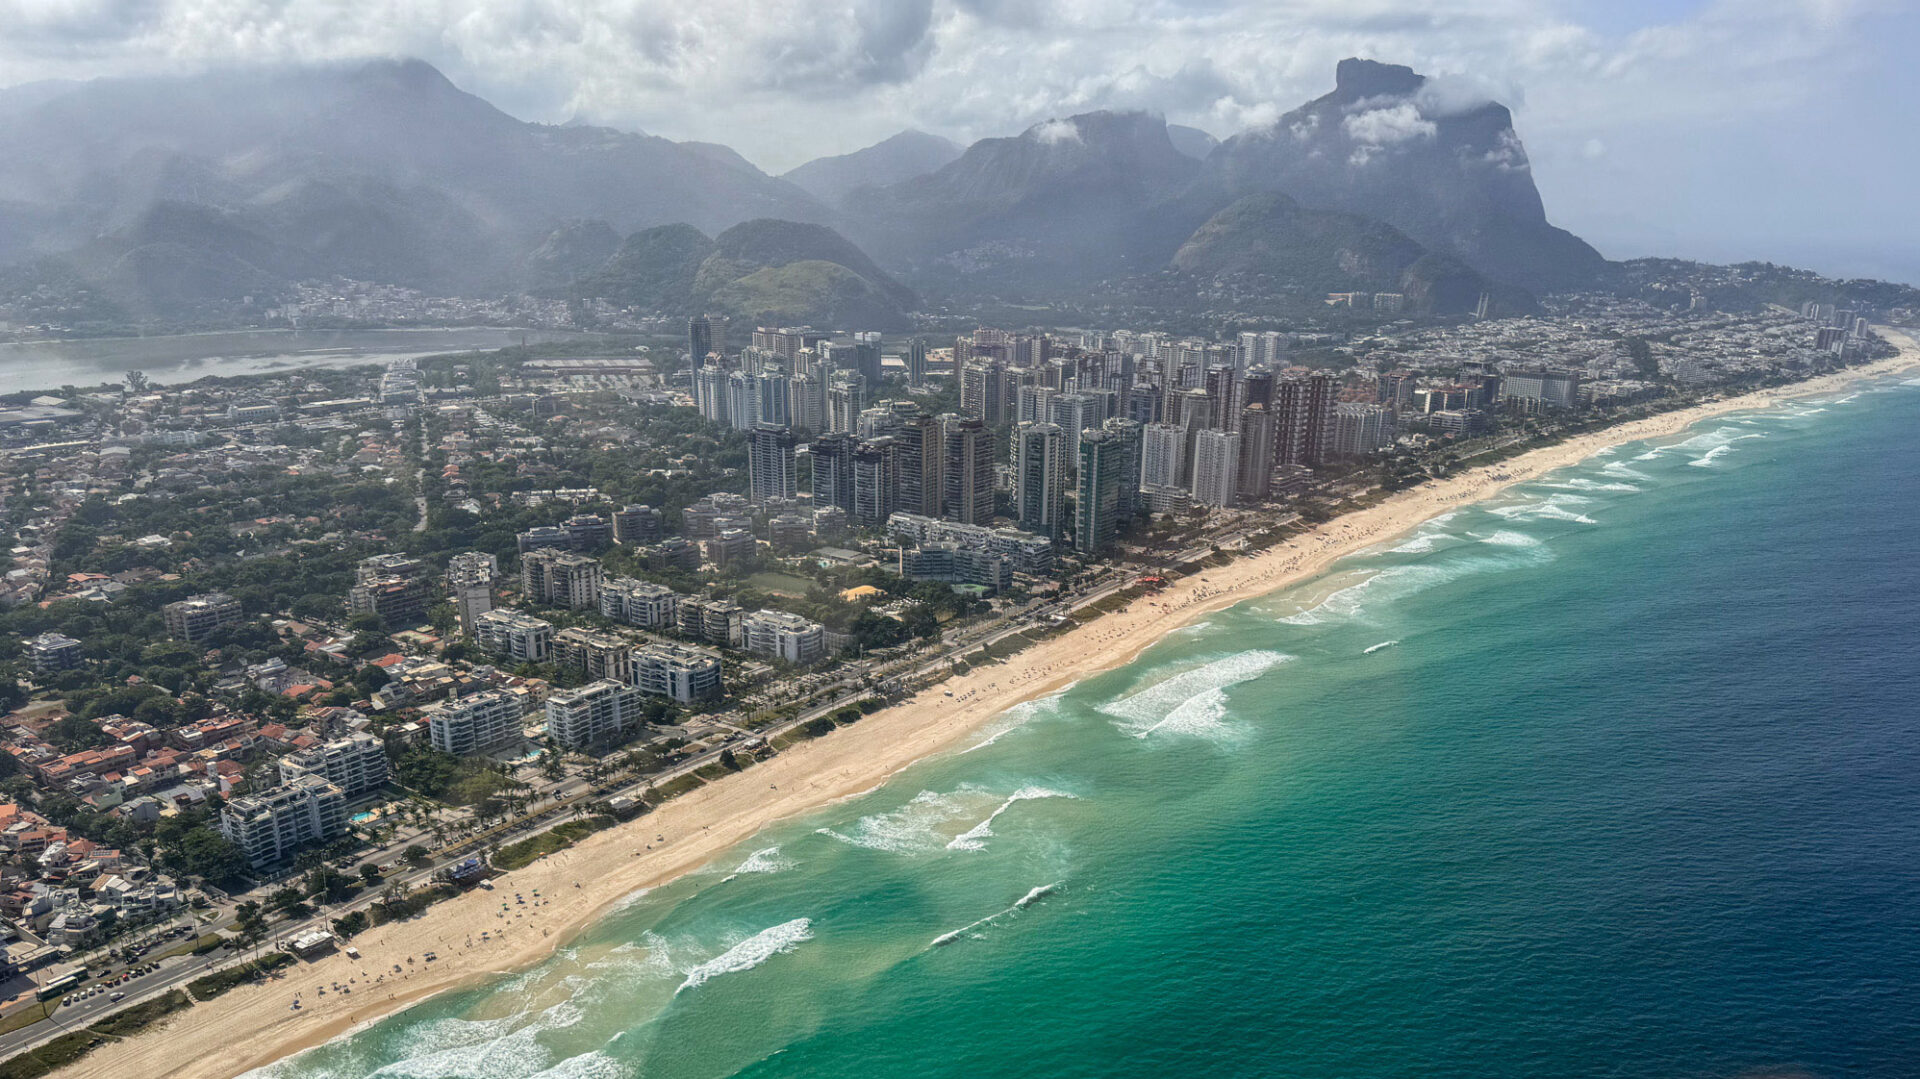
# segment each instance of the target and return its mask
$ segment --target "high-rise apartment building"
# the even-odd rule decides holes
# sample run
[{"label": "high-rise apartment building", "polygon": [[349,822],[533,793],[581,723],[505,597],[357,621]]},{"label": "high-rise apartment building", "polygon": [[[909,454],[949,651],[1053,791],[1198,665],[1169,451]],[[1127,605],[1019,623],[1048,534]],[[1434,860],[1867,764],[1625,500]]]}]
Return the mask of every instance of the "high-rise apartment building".
[{"label": "high-rise apartment building", "polygon": [[928,511],[927,516],[942,516],[961,523],[984,525],[991,521],[995,511],[992,436],[984,421],[976,417],[947,414],[940,418],[944,450],[941,480],[943,492],[938,514]]},{"label": "high-rise apartment building", "polygon": [[1022,424],[1014,430],[1014,471],[1016,516],[1021,528],[1058,540],[1064,529],[1065,438],[1060,426],[1049,424]]},{"label": "high-rise apartment building", "polygon": [[794,434],[787,427],[763,422],[754,426],[749,433],[750,495],[754,505],[764,505],[773,499],[793,499],[796,495],[795,444]]},{"label": "high-rise apartment building", "polygon": [[1227,507],[1233,504],[1237,496],[1239,459],[1241,436],[1237,433],[1209,429],[1198,432],[1195,441],[1195,457],[1191,493],[1195,502],[1214,507]]}]

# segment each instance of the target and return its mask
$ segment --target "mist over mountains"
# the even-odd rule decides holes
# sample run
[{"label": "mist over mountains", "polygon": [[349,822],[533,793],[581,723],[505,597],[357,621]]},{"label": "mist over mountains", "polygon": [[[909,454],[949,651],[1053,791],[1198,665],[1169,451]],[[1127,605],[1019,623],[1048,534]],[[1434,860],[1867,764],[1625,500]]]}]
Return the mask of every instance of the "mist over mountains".
[{"label": "mist over mountains", "polygon": [[1173,274],[1304,292],[1350,289],[1403,292],[1412,311],[1467,311],[1485,294],[1505,308],[1525,309],[1537,294],[1595,282],[1609,266],[1588,244],[1549,223],[1506,107],[1463,98],[1403,67],[1353,59],[1340,63],[1333,92],[1225,141],[1145,112],[1097,112],[1057,119],[964,148],[916,130],[771,177],[726,147],[587,126],[521,122],[456,87],[423,61],[17,87],[0,93],[0,288],[83,291],[133,319],[209,304],[268,300],[295,282],[346,277],[463,296],[515,292],[607,301],[672,315],[709,307],[747,318],[904,325],[921,292],[1066,297],[1132,275]]}]

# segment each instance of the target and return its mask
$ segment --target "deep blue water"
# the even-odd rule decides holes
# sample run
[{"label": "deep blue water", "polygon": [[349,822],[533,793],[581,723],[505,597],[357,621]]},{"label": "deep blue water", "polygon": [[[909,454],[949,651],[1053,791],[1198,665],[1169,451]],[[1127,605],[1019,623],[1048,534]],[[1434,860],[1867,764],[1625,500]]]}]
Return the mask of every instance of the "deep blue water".
[{"label": "deep blue water", "polygon": [[923,763],[878,792],[768,833],[710,870],[637,899],[548,964],[485,989],[447,996],[269,1070],[275,1076],[859,1077],[1065,1076],[1542,1077],[1902,1076],[1920,1074],[1920,391],[1920,386],[1888,381],[1854,394],[1709,422],[1662,446],[1628,445],[1348,560],[1327,578],[1236,607],[1168,638],[1135,663],[1010,714],[976,749]]}]

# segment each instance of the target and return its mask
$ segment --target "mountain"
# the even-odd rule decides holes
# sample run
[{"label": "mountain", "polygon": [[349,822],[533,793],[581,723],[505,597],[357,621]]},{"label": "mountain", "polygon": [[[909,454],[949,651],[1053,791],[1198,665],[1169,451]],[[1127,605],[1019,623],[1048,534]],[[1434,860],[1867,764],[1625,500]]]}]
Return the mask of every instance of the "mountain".
[{"label": "mountain", "polygon": [[1541,291],[1587,284],[1605,269],[1604,259],[1582,240],[1548,223],[1524,150],[1505,106],[1486,100],[1467,100],[1403,66],[1351,58],[1338,64],[1335,89],[1263,127],[1227,139],[1209,155],[1199,189],[1222,201],[1261,191],[1282,191],[1306,206],[1363,215],[1389,223],[1433,251],[1455,255],[1494,279]]},{"label": "mountain", "polygon": [[1166,126],[1168,135],[1176,150],[1197,160],[1205,160],[1220,141],[1208,132],[1188,126],[1170,124]]},{"label": "mountain", "polygon": [[134,223],[159,202],[198,205],[310,254],[314,270],[438,289],[512,288],[522,262],[566,221],[600,220],[619,233],[677,221],[716,231],[761,216],[824,222],[833,214],[805,191],[764,174],[729,149],[579,125],[561,127],[521,122],[457,87],[421,61],[380,61],[357,66],[218,73],[188,77],[43,84],[0,93],[0,263],[66,252]]},{"label": "mountain", "polygon": [[1519,290],[1492,282],[1457,258],[1431,252],[1392,226],[1376,220],[1342,212],[1306,209],[1287,195],[1272,192],[1247,196],[1229,205],[1196,230],[1172,257],[1171,268],[1212,282],[1266,290],[1295,289],[1314,294],[1355,291],[1404,293],[1409,313],[1458,314],[1474,311],[1482,294],[1490,294],[1503,310],[1527,310],[1535,306],[1531,297]]},{"label": "mountain", "polygon": [[1039,123],[1018,136],[977,141],[955,161],[930,174],[885,187],[860,189],[848,204],[858,216],[859,239],[884,260],[900,263],[919,273],[966,274],[977,269],[999,281],[1064,286],[1146,265],[1135,257],[1137,235],[1129,225],[1137,215],[1188,186],[1203,166],[1174,147],[1162,118],[1143,112],[1096,112]]},{"label": "mountain", "polygon": [[827,226],[760,218],[737,225],[711,239],[690,225],[661,226],[629,236],[602,267],[577,279],[564,291],[576,297],[598,297],[667,314],[682,315],[702,310],[728,314],[751,323],[799,324],[888,330],[908,328],[916,296],[879,267],[864,252]]},{"label": "mountain", "polygon": [[619,305],[635,306],[671,314],[691,314],[694,307],[693,285],[703,263],[716,250],[712,239],[689,224],[673,224],[642,230],[627,237],[600,268],[580,276],[565,290],[573,295],[604,298]]},{"label": "mountain", "polygon": [[866,148],[846,154],[815,159],[781,175],[781,179],[793,184],[829,206],[839,205],[847,194],[859,187],[891,185],[934,172],[960,157],[964,150],[947,139],[915,130],[907,130]]},{"label": "mountain", "polygon": [[619,250],[623,241],[618,232],[607,222],[599,220],[582,220],[567,223],[555,230],[526,258],[523,276],[531,289],[546,290],[564,286],[577,277],[601,269]]}]

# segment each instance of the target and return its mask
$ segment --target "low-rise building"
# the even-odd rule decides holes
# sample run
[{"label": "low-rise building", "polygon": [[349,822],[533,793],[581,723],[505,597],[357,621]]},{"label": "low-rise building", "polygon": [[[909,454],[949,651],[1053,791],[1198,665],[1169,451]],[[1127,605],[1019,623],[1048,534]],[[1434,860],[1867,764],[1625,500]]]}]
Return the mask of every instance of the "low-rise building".
[{"label": "low-rise building", "polygon": [[81,642],[56,632],[47,632],[28,640],[28,654],[32,669],[37,674],[46,674],[79,667],[83,660],[83,647]]},{"label": "low-rise building", "polygon": [[597,559],[574,551],[543,548],[527,552],[522,558],[521,591],[528,603],[542,603],[578,610],[598,610],[603,568]]},{"label": "low-rise building", "polygon": [[631,643],[617,636],[580,627],[572,627],[559,632],[554,638],[556,658],[563,664],[583,672],[590,678],[624,682],[628,680]]},{"label": "low-rise building", "polygon": [[761,610],[747,615],[743,622],[745,651],[798,664],[812,664],[824,659],[827,653],[825,631],[822,625],[794,613],[772,610]]},{"label": "low-rise building", "polygon": [[356,733],[349,736],[288,754],[277,761],[282,782],[289,783],[303,775],[318,775],[337,786],[350,798],[383,785],[388,777],[388,762],[383,741],[369,733]]},{"label": "low-rise building", "polygon": [[619,622],[651,629],[671,629],[677,624],[680,595],[665,586],[629,578],[617,578],[602,585],[600,607],[602,615]]},{"label": "low-rise building", "polygon": [[719,698],[723,692],[721,659],[713,654],[676,644],[660,643],[637,648],[632,654],[631,673],[633,684],[645,694],[670,698],[682,704]]},{"label": "low-rise building", "polygon": [[458,756],[475,755],[504,747],[523,737],[521,698],[515,695],[499,691],[486,691],[466,697],[442,703],[428,710],[429,739],[432,746],[440,751]]},{"label": "low-rise building", "polygon": [[319,775],[307,774],[269,792],[232,798],[221,810],[221,830],[228,840],[237,846],[255,869],[289,860],[304,847],[338,838],[347,828],[347,801],[345,792]]},{"label": "low-rise building", "polygon": [[569,749],[581,749],[626,741],[638,729],[644,714],[644,691],[638,687],[610,679],[601,679],[583,687],[553,694],[546,702],[547,732],[558,744]]},{"label": "low-rise building", "polygon": [[197,643],[205,640],[220,628],[238,622],[243,615],[239,602],[227,594],[215,592],[197,595],[165,605],[162,610],[164,625],[169,636],[190,643]]},{"label": "low-rise building", "polygon": [[478,614],[474,619],[473,632],[476,643],[489,652],[521,662],[544,663],[552,653],[554,628],[549,622],[510,608],[495,608]]},{"label": "low-rise building", "polygon": [[917,548],[901,548],[899,558],[899,573],[908,580],[941,582],[980,587],[996,594],[1012,586],[1013,565],[1010,559],[983,549],[972,549],[949,543],[930,543]]}]

